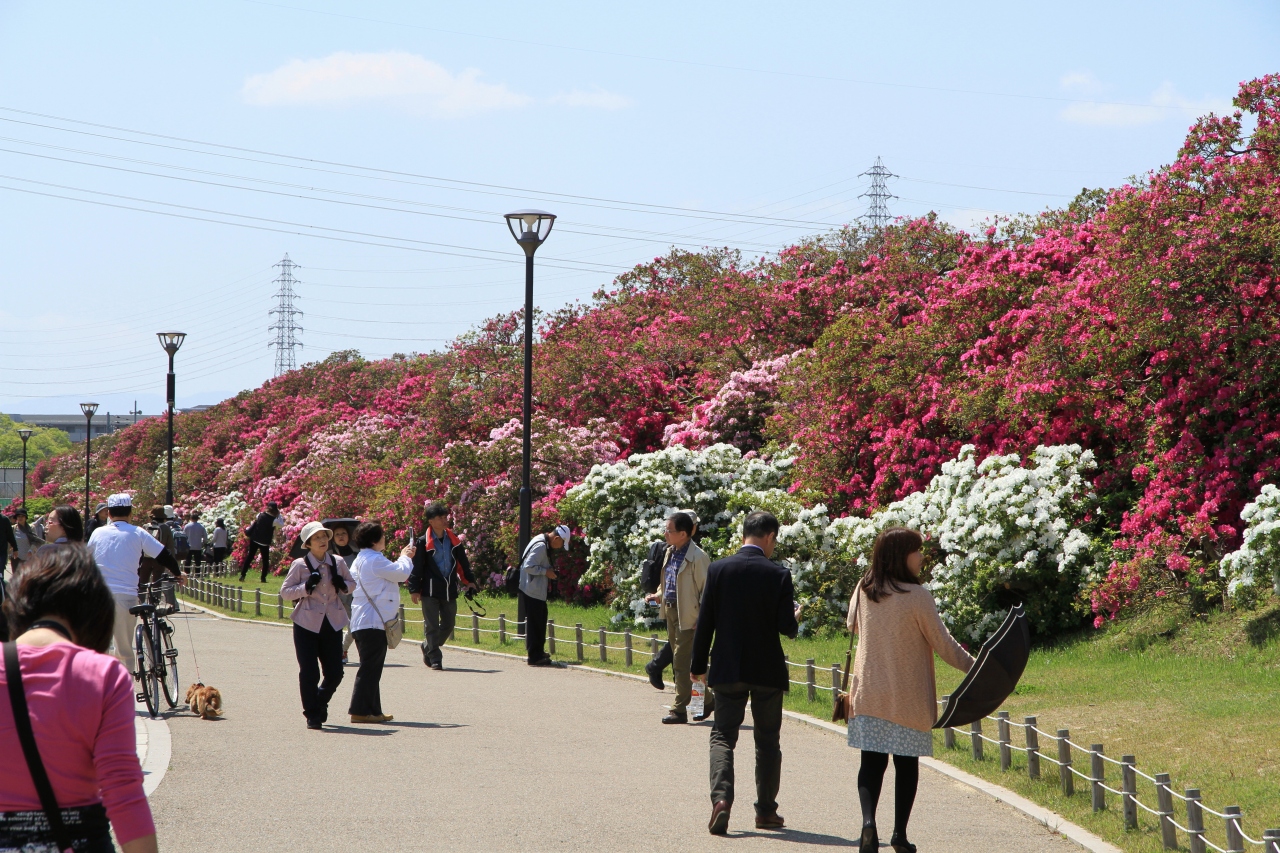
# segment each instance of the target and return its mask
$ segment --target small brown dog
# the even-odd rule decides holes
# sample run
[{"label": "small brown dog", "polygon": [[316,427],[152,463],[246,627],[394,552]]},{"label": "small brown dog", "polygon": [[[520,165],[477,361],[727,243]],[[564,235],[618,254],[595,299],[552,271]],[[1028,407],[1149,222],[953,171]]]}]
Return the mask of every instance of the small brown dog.
[{"label": "small brown dog", "polygon": [[202,682],[191,685],[186,694],[186,701],[193,712],[205,719],[211,720],[217,718],[222,712],[222,698],[220,693],[216,688],[205,686]]}]

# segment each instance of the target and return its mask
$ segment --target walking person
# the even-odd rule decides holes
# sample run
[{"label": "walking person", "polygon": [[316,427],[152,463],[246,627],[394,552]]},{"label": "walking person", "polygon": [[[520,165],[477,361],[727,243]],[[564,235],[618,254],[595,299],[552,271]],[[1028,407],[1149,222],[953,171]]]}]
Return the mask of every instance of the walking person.
[{"label": "walking person", "polygon": [[136,618],[128,609],[138,604],[139,572],[143,556],[152,558],[176,576],[179,585],[186,579],[173,557],[153,535],[129,522],[132,511],[131,496],[118,492],[107,499],[109,523],[95,530],[87,544],[115,602],[115,616],[113,632],[116,655],[132,673],[136,668],[133,644]]},{"label": "walking person", "polygon": [[15,583],[3,610],[17,640],[4,644],[4,667],[0,674],[0,754],[5,756],[5,772],[0,775],[0,850],[74,850],[80,853],[113,852],[112,829],[124,853],[156,853],[155,827],[143,787],[143,775],[136,753],[134,684],[122,664],[104,653],[111,642],[114,616],[112,595],[84,545],[72,544],[37,553]]},{"label": "walking person", "polygon": [[213,561],[220,564],[226,559],[230,546],[230,537],[223,518],[219,518],[215,520],[215,526],[212,535],[212,553]]},{"label": "walking person", "polygon": [[919,581],[923,559],[921,534],[907,528],[891,526],[880,533],[874,543],[870,567],[856,588],[848,609],[848,628],[860,638],[852,673],[848,731],[848,746],[861,749],[858,787],[862,818],[860,853],[873,853],[880,847],[875,814],[890,754],[895,766],[895,821],[890,843],[895,853],[914,853],[916,847],[907,840],[907,828],[917,789],[920,757],[933,755],[932,727],[937,717],[934,653],[954,668],[967,673],[975,661],[952,637],[939,616],[933,596]]},{"label": "walking person", "polygon": [[[691,697],[692,682],[689,670],[693,651],[693,640],[710,559],[692,539],[694,521],[688,514],[682,511],[671,514],[666,523],[666,537],[667,547],[661,573],[661,589],[646,598],[661,604],[661,613],[667,627],[668,640],[673,652],[672,664],[676,695],[675,702],[661,722],[665,724],[683,724],[688,721],[687,710]],[[711,716],[714,706],[714,697],[705,696],[703,712],[693,718],[699,723]]]},{"label": "walking person", "polygon": [[309,729],[321,729],[328,717],[328,703],[342,680],[341,640],[343,628],[348,624],[347,614],[339,600],[339,595],[356,586],[345,561],[335,554],[328,553],[332,533],[316,520],[302,527],[301,538],[307,552],[292,563],[282,586],[281,597],[296,602],[292,614],[294,647],[299,666],[299,684],[304,716]]},{"label": "walking person", "polygon": [[200,513],[194,510],[191,515],[191,520],[181,529],[187,538],[188,550],[183,564],[189,568],[197,561],[201,560],[207,536],[207,530],[199,521]]},{"label": "walking person", "polygon": [[551,552],[558,550],[568,550],[571,533],[569,526],[561,524],[555,527],[552,531],[534,536],[526,547],[520,567],[518,594],[524,606],[527,662],[530,666],[554,666],[552,659],[545,651],[545,645],[548,614],[547,608],[548,582],[556,579],[551,560]]},{"label": "walking person", "polygon": [[256,554],[260,554],[262,563],[261,582],[265,583],[270,569],[269,552],[274,538],[275,528],[283,525],[277,502],[268,502],[264,511],[258,514],[254,521],[244,532],[248,541],[244,559],[241,566],[240,581],[243,583]]},{"label": "walking person", "polygon": [[[642,566],[641,579],[642,590],[649,595],[645,598],[661,606],[660,599],[651,599],[651,595],[658,592],[666,559],[668,544],[665,538],[654,542],[650,547],[649,554]],[[652,686],[659,691],[664,690],[663,671],[674,662],[673,646],[668,640],[644,667]],[[692,509],[682,509],[678,511],[685,514],[693,520],[694,529],[693,538],[697,541],[699,521],[697,514]],[[709,711],[701,719],[709,715]]]},{"label": "walking person", "polygon": [[15,578],[23,563],[29,559],[38,545],[28,522],[28,515],[25,508],[19,507],[13,514],[13,533],[16,543],[16,547],[10,557],[12,568],[12,573]]},{"label": "walking person", "polygon": [[424,640],[421,646],[424,664],[435,671],[443,670],[441,646],[452,637],[455,626],[460,584],[473,589],[476,585],[464,547],[458,536],[448,527],[449,509],[443,502],[429,501],[425,508],[427,528],[415,543],[414,567],[406,585],[414,604],[421,604],[424,622]]},{"label": "walking person", "polygon": [[79,512],[72,507],[65,505],[54,507],[45,519],[46,543],[37,550],[37,555],[70,543],[83,544],[82,522]]},{"label": "walking person", "polygon": [[789,676],[779,636],[795,637],[798,630],[791,572],[771,561],[780,527],[777,518],[767,511],[753,511],[743,520],[743,547],[735,554],[710,564],[693,646],[691,677],[708,685],[714,692],[716,711],[710,739],[710,772],[712,812],[708,827],[711,834],[726,834],[734,799],[734,751],[748,700],[751,704],[756,765],[755,826],[760,829],[782,829],[785,820],[776,811],[781,768],[779,740],[782,717],[783,694],[789,690]]},{"label": "walking person", "polygon": [[394,563],[382,555],[386,545],[383,527],[378,522],[362,522],[354,530],[355,545],[359,550],[350,570],[356,585],[353,599],[351,628],[360,659],[349,708],[350,720],[354,723],[375,723],[392,721],[393,715],[383,714],[380,697],[380,682],[388,646],[385,623],[398,616],[400,600],[399,584],[407,579],[412,571],[415,549],[412,542],[405,546]]},{"label": "walking person", "polygon": [[101,502],[95,508],[93,517],[89,519],[87,526],[85,528],[85,542],[92,534],[98,527],[105,526],[108,522],[108,507],[105,502]]}]

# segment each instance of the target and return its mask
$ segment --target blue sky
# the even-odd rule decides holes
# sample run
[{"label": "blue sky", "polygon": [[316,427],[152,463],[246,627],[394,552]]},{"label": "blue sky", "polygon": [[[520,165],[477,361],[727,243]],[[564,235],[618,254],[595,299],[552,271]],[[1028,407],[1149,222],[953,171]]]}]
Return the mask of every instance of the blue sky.
[{"label": "blue sky", "polygon": [[270,378],[275,357],[268,344],[275,264],[286,252],[297,264],[305,362],[353,347],[371,357],[433,349],[485,318],[521,306],[522,259],[500,216],[533,205],[561,216],[539,259],[537,304],[549,310],[585,298],[619,272],[677,246],[729,245],[755,257],[865,213],[866,170],[879,155],[894,173],[892,214],[911,217],[930,211],[969,229],[990,217],[1063,204],[1083,187],[1110,187],[1170,160],[1195,115],[1227,108],[1239,81],[1280,69],[1280,7],[1268,2],[1031,4],[1023,3],[451,3],[201,0],[184,3],[0,2],[0,361],[0,411],[73,412],[87,398],[116,413],[162,409],[165,360],[153,333],[175,327],[190,334],[178,358],[179,406],[215,402]]}]

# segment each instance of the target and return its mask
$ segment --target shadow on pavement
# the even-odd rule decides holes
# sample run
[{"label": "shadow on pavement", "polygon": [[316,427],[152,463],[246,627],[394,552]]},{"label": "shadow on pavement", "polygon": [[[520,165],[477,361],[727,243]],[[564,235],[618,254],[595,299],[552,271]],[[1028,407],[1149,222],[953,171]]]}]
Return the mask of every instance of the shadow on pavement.
[{"label": "shadow on pavement", "polygon": [[728,837],[757,837],[775,839],[817,846],[850,847],[859,847],[859,841],[836,836],[807,832],[784,828],[779,831],[770,831],[766,832],[756,831],[730,832]]},{"label": "shadow on pavement", "polygon": [[460,667],[446,667],[444,671],[451,672],[481,674],[496,674],[502,671],[498,670],[484,669],[476,669]]},{"label": "shadow on pavement", "polygon": [[371,736],[387,736],[392,735],[396,732],[390,730],[338,725],[326,725],[322,731],[332,733],[353,734]]},{"label": "shadow on pavement", "polygon": [[392,721],[386,723],[380,724],[393,727],[428,729],[450,729],[468,727],[464,724],[423,722],[413,721]]}]

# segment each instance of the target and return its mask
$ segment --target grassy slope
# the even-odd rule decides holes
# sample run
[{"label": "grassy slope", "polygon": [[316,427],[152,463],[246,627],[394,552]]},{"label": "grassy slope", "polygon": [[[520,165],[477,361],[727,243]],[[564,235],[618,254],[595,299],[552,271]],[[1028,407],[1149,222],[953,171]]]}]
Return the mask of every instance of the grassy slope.
[{"label": "grassy slope", "polygon": [[[1221,812],[1227,804],[1243,807],[1245,831],[1257,839],[1265,827],[1280,827],[1280,738],[1276,737],[1280,706],[1280,603],[1274,601],[1256,611],[1186,620],[1173,605],[1098,634],[1068,640],[1034,651],[1017,693],[1003,706],[1015,721],[1036,714],[1041,731],[1069,728],[1076,744],[1104,743],[1107,756],[1136,755],[1140,771],[1171,773],[1175,790],[1200,787],[1207,805]],[[1015,752],[1014,772],[1000,772],[997,750],[988,743],[982,763],[971,760],[967,736],[958,733],[959,750],[945,750],[937,733],[938,757],[1014,790],[1053,809],[1129,851],[1161,850],[1156,821],[1142,812],[1139,832],[1124,832],[1116,797],[1105,814],[1092,814],[1087,785],[1077,778],[1075,797],[1067,798],[1058,791],[1056,768],[1045,762],[1042,782],[1027,780],[1025,757]],[[606,607],[581,608],[552,601],[549,616],[557,624],[557,659],[574,662],[573,624],[582,623],[585,630],[611,627]],[[783,641],[791,661],[817,660],[819,684],[830,684],[830,664],[843,661],[847,640],[832,638]],[[819,691],[817,702],[808,702],[804,686],[794,686],[786,707],[822,718],[829,717],[829,693]],[[264,618],[276,619],[277,577],[260,586],[252,577],[246,584],[246,617],[253,618],[252,589],[263,589]],[[585,663],[624,671],[621,651],[609,651],[609,662],[600,663],[598,645],[585,645]],[[504,612],[514,621],[515,601],[507,597],[483,601],[491,619]],[[481,634],[480,647],[518,653],[522,649],[513,635],[504,647],[494,634]],[[469,613],[463,605],[454,643],[473,646]],[[938,662],[939,693],[958,684],[961,675]],[[633,672],[648,660],[648,639],[636,635]],[[1225,847],[1221,821],[1206,815],[1210,840]],[[1154,788],[1142,781],[1139,798],[1155,807]],[[1120,788],[1118,769],[1108,764],[1108,784]],[[407,619],[422,618],[404,594]],[[1076,755],[1076,768],[1088,773],[1088,755]],[[409,623],[408,638],[421,638],[421,626]],[[609,646],[623,646],[622,637],[609,637]],[[1042,743],[1042,752],[1055,756],[1053,745]],[[1185,826],[1185,816],[1179,802],[1176,819]],[[1013,744],[1022,745],[1021,731],[1014,729]],[[995,724],[987,724],[984,732],[995,738]],[[802,669],[794,668],[792,678],[803,681]],[[497,624],[483,621],[480,626],[495,630]]]}]

